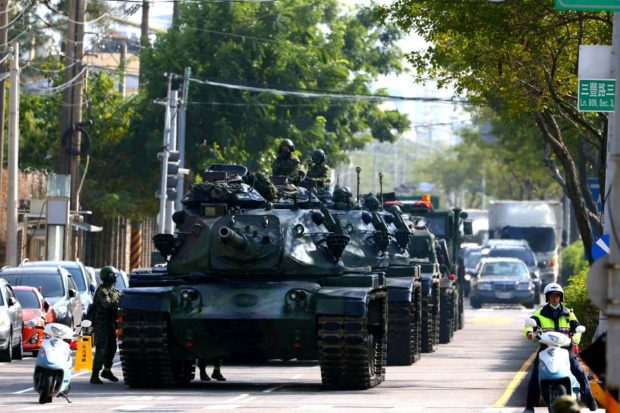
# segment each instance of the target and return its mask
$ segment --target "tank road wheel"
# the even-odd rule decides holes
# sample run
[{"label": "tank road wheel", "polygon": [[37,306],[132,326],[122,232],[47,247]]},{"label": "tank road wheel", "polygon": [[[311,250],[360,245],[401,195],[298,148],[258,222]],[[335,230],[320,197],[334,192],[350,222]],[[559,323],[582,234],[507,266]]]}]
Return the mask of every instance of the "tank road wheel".
[{"label": "tank road wheel", "polygon": [[166,313],[136,311],[132,310],[124,310],[123,317],[120,351],[124,380],[129,387],[168,387],[187,383],[194,378],[194,361],[178,360],[172,360],[169,349],[170,342],[168,317]]},{"label": "tank road wheel", "polygon": [[410,365],[415,361],[416,349],[416,344],[413,303],[408,302],[388,302],[388,342],[387,365]]},{"label": "tank road wheel", "polygon": [[433,334],[434,346],[437,346],[439,344],[440,328],[440,310],[441,300],[440,287],[438,282],[433,285],[433,305],[432,309],[433,315]]},{"label": "tank road wheel", "polygon": [[437,324],[435,307],[436,299],[434,292],[434,288],[432,285],[433,292],[431,296],[426,296],[422,298],[422,308],[421,312],[422,316],[421,329],[421,350],[425,353],[431,353],[437,351],[437,341],[436,336]]},{"label": "tank road wheel", "polygon": [[387,329],[386,322],[387,310],[385,293],[375,294],[371,299],[367,317],[341,316],[318,316],[318,338],[319,358],[323,385],[330,388],[342,389],[363,390],[380,384],[385,379],[385,361],[387,349]]},{"label": "tank road wheel", "polygon": [[413,362],[420,360],[422,341],[422,295],[421,286],[417,285],[414,289],[412,299],[412,303],[413,314],[412,312],[414,335],[414,357]]},{"label": "tank road wheel", "polygon": [[452,338],[453,324],[453,301],[451,293],[449,289],[445,289],[441,292],[440,309],[440,318],[439,339],[439,343],[446,344],[450,342]]}]

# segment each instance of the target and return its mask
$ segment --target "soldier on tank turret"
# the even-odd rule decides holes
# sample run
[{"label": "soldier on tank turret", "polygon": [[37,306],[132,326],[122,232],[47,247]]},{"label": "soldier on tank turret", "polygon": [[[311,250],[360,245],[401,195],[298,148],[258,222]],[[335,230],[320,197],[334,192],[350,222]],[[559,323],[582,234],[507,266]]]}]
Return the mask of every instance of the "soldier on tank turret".
[{"label": "soldier on tank turret", "polygon": [[321,188],[328,187],[330,184],[331,169],[325,164],[326,158],[325,152],[321,149],[315,149],[312,154],[312,160],[308,164],[308,171],[306,177],[316,181],[318,187]]},{"label": "soldier on tank turret", "polygon": [[300,160],[293,154],[295,150],[294,143],[289,139],[282,140],[278,149],[278,155],[272,165],[272,176],[286,176],[291,182],[296,183],[300,180]]},{"label": "soldier on tank turret", "polygon": [[354,208],[354,204],[352,201],[352,193],[348,187],[337,187],[334,191],[332,197],[333,203],[332,208],[336,210],[346,210]]},{"label": "soldier on tank turret", "polygon": [[376,212],[380,210],[380,206],[381,206],[380,202],[378,198],[372,195],[367,197],[366,196],[364,203],[365,208],[372,212]]}]

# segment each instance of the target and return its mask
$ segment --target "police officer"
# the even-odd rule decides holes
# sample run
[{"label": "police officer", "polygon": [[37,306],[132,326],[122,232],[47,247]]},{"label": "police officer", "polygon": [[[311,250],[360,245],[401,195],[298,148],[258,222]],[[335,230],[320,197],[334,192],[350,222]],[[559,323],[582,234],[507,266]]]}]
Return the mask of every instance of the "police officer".
[{"label": "police officer", "polygon": [[311,160],[308,164],[308,168],[307,177],[316,181],[319,187],[328,187],[330,183],[330,179],[331,173],[329,166],[325,165],[326,157],[325,152],[321,149],[315,149],[312,154]]},{"label": "police officer", "polygon": [[[565,334],[574,334],[579,323],[572,309],[567,308],[562,305],[564,293],[562,287],[556,283],[550,283],[545,287],[544,292],[547,303],[536,311],[531,317],[536,321],[538,327],[543,331],[556,331]],[[579,383],[581,390],[581,399],[588,407],[591,411],[595,411],[598,406],[591,392],[588,380],[571,346],[569,359],[570,361],[571,371]],[[534,413],[534,408],[538,402],[540,395],[538,372],[539,359],[538,354],[532,365],[532,373],[529,381],[525,413]],[[532,327],[525,325],[524,335],[531,341],[536,337]],[[573,339],[577,345],[580,339],[580,334],[575,334]],[[541,345],[539,352],[547,346]]]},{"label": "police officer", "polygon": [[112,365],[117,346],[116,337],[116,323],[121,294],[119,290],[114,287],[118,270],[112,266],[104,266],[100,272],[100,276],[102,283],[96,291],[91,308],[89,308],[89,317],[93,324],[94,341],[95,351],[92,374],[90,379],[90,383],[95,384],[103,384],[98,374],[102,368],[101,377],[105,378],[113,382],[117,382],[118,378],[114,376],[111,370]]},{"label": "police officer", "polygon": [[293,182],[297,182],[300,177],[300,161],[293,153],[295,150],[293,142],[289,139],[285,139],[281,141],[278,151],[278,155],[272,165],[272,176],[286,176]]},{"label": "police officer", "polygon": [[200,381],[210,381],[212,377],[212,379],[219,381],[227,381],[221,373],[222,359],[219,357],[213,359],[214,368],[212,374],[210,378],[206,371],[207,364],[207,360],[203,359],[198,359],[198,366],[200,374]]}]

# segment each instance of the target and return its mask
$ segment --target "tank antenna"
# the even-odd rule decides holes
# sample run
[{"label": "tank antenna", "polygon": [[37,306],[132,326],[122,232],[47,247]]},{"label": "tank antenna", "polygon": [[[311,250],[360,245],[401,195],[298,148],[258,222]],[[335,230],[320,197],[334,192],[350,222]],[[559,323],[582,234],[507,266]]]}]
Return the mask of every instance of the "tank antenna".
[{"label": "tank antenna", "polygon": [[380,206],[382,210],[383,208],[383,173],[381,172],[378,173],[379,178],[380,190],[380,196],[379,198],[380,202]]},{"label": "tank antenna", "polygon": [[359,207],[360,203],[360,177],[361,167],[357,166],[355,169],[355,170],[357,177],[356,192],[357,190],[357,204]]}]

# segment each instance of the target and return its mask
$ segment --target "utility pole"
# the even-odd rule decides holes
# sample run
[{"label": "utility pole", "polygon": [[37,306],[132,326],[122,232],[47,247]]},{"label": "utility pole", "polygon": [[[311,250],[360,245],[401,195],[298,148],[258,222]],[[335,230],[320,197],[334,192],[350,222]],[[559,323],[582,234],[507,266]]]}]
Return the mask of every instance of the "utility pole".
[{"label": "utility pole", "polygon": [[126,42],[121,45],[120,50],[120,65],[119,70],[120,74],[119,81],[119,92],[123,98],[127,97],[126,96],[126,83],[127,61],[127,46]]},{"label": "utility pole", "polygon": [[[143,0],[142,9],[141,32],[140,41],[140,45],[142,49],[146,48],[150,45],[149,36],[149,18],[150,0]],[[141,63],[139,71],[139,86],[141,86],[145,83],[143,66]]]},{"label": "utility pole", "polygon": [[162,150],[159,154],[161,161],[161,175],[159,196],[160,206],[158,216],[158,233],[166,233],[166,216],[167,180],[167,176],[169,153],[169,138],[170,134],[171,112],[170,106],[172,90],[171,91],[172,75],[168,75],[168,82],[165,113]]},{"label": "utility pole", "polygon": [[6,264],[10,266],[17,266],[17,247],[18,215],[17,211],[18,195],[18,161],[19,139],[19,94],[20,90],[19,59],[19,43],[15,42],[13,45],[10,74],[9,109],[9,123],[8,172],[7,228]]},{"label": "utility pole", "polygon": [[177,195],[175,205],[175,210],[182,210],[182,206],[181,202],[184,195],[184,183],[185,167],[184,163],[185,155],[186,127],[186,112],[189,95],[189,79],[191,75],[191,68],[186,66],[184,73],[184,79],[182,89],[181,104],[180,104],[178,120],[178,141],[179,163],[179,172],[177,187]]},{"label": "utility pole", "polygon": [[[170,99],[168,104],[170,109],[170,117],[167,149],[168,155],[168,162],[166,166],[166,193],[164,194],[166,198],[166,214],[165,219],[166,233],[174,234],[174,223],[172,220],[172,216],[175,211],[175,202],[178,194],[176,194],[177,182],[173,180],[169,182],[170,178],[178,180],[178,163],[175,165],[178,161],[177,142],[177,114],[178,90],[171,91]],[[170,169],[177,167],[176,171]],[[176,156],[176,160],[170,156]],[[169,188],[172,193],[168,194]]]},{"label": "utility pole", "polygon": [[[0,83],[0,194],[4,195],[3,190],[4,148],[4,124],[5,102],[5,80],[1,80]],[[8,12],[7,12],[9,0],[0,0],[0,58],[6,57],[8,52]],[[0,72],[5,74],[7,66],[4,62],[0,64]],[[3,207],[2,203],[0,201],[0,207]],[[3,196],[0,199],[2,200]]]}]

